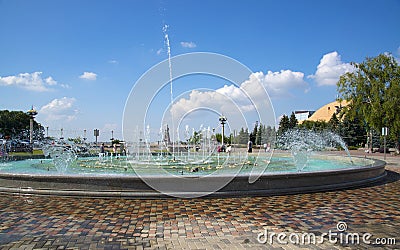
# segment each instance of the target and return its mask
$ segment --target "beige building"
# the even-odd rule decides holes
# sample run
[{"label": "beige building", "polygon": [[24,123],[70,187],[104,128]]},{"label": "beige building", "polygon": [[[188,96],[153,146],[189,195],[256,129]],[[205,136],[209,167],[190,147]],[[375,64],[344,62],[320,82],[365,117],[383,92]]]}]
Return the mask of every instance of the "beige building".
[{"label": "beige building", "polygon": [[335,101],[325,105],[313,113],[307,120],[312,121],[324,121],[328,122],[331,118],[334,113],[338,114],[342,108],[348,104],[348,102],[344,101],[341,102]]}]

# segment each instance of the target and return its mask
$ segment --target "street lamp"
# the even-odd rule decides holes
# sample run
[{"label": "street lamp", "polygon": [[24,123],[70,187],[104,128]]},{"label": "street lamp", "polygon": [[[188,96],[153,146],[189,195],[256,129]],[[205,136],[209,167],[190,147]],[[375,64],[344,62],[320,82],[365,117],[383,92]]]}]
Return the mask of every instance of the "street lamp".
[{"label": "street lamp", "polygon": [[94,129],[95,142],[96,144],[97,145],[99,133],[99,130],[98,129]]},{"label": "street lamp", "polygon": [[222,145],[222,149],[224,146],[224,125],[226,124],[227,118],[225,116],[221,116],[220,118],[219,116],[219,120],[222,126],[222,140],[221,138]]},{"label": "street lamp", "polygon": [[31,109],[27,111],[28,116],[29,114],[30,120],[30,132],[29,136],[30,134],[29,140],[31,145],[33,142],[33,123],[35,116],[39,113],[33,108],[33,104],[31,108]]}]

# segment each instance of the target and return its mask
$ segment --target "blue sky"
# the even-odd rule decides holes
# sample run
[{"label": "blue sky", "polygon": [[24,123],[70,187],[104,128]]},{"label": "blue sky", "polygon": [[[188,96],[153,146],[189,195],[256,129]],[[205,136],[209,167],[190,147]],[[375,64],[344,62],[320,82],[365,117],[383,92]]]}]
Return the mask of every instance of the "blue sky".
[{"label": "blue sky", "polygon": [[[375,1],[157,1],[36,1],[4,0],[0,2],[0,109],[27,110],[32,104],[39,112],[37,120],[50,128],[50,133],[57,134],[61,127],[71,136],[81,136],[85,128],[91,140],[94,127],[100,129],[101,139],[106,140],[115,130],[114,137],[121,137],[122,118],[125,102],[134,84],[148,69],[167,58],[167,52],[162,27],[167,23],[172,56],[193,52],[215,52],[234,58],[251,69],[263,83],[271,98],[277,116],[299,109],[314,110],[335,99],[336,93],[335,82],[339,74],[351,70],[350,62],[360,62],[369,57],[388,52],[400,58],[400,2],[395,0]],[[205,77],[200,79],[187,79],[185,89],[191,86],[221,89],[226,83]],[[167,101],[170,97],[166,94],[163,98]]]}]

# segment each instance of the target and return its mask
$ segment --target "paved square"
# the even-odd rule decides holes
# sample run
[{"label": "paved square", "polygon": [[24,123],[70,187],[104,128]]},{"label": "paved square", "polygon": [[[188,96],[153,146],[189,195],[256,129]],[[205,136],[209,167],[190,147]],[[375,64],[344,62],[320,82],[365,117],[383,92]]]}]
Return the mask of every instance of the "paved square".
[{"label": "paved square", "polygon": [[[323,244],[278,244],[276,237],[273,246],[268,243],[262,244],[257,241],[257,236],[266,229],[270,232],[279,233],[312,233],[318,236],[329,231],[338,232],[337,223],[341,221],[347,224],[346,233],[372,234],[371,242],[378,238],[396,238],[396,245],[372,245],[384,249],[400,248],[400,157],[389,156],[387,160],[388,177],[381,183],[367,187],[346,190],[305,194],[262,197],[176,199],[113,199],[61,197],[0,194],[0,244],[2,249],[264,249],[268,248],[285,249],[317,249],[366,248],[365,244],[358,245],[340,244],[340,239],[335,243],[324,238]],[[381,159],[381,155],[371,155]]]}]

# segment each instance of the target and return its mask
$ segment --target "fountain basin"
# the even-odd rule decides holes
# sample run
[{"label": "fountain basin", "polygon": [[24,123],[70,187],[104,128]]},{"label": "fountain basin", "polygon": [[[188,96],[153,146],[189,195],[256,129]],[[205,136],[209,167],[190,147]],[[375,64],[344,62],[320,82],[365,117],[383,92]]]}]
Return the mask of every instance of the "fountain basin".
[{"label": "fountain basin", "polygon": [[[197,197],[203,194],[216,197],[260,195],[278,195],[325,191],[364,186],[378,181],[386,176],[385,167],[386,163],[383,161],[370,159],[370,164],[363,166],[350,167],[339,169],[297,172],[267,172],[263,174],[253,183],[249,183],[249,174],[241,173],[233,176],[229,173],[208,176],[207,182],[220,182],[228,177],[233,177],[232,181],[216,192],[209,194],[204,190],[200,190],[177,193],[164,194],[154,190],[145,183],[140,177],[133,175],[90,175],[68,174],[41,174],[19,173],[0,173],[0,192],[19,194],[55,195],[70,196],[105,197],[156,198],[174,196],[183,196],[195,193]],[[162,183],[173,183],[176,177],[169,175],[164,176],[158,175],[150,175],[145,178]],[[197,178],[202,178],[201,174],[184,176],[188,182]]]}]

